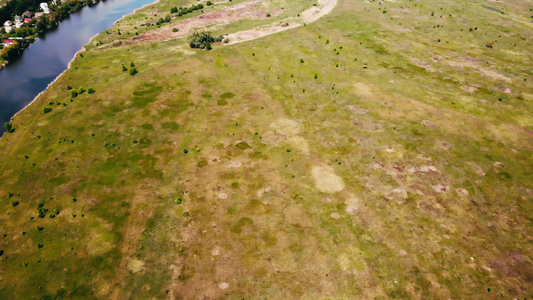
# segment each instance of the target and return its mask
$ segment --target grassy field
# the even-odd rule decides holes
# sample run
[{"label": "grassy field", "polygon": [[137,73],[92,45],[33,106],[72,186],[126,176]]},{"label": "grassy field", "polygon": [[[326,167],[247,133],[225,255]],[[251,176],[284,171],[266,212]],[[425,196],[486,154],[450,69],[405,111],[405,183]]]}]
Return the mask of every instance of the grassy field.
[{"label": "grassy field", "polygon": [[[190,49],[184,39],[128,44],[137,29],[142,35],[158,28],[139,25],[153,16],[152,22],[164,16],[171,7],[191,4],[162,1],[122,20],[115,27],[94,38],[69,69],[40,99],[13,120],[14,131],[0,139],[0,293],[3,299],[162,299],[257,299],[508,299],[533,297],[532,201],[533,197],[533,81],[531,4],[527,1],[437,1],[402,1],[388,2],[340,0],[333,12],[315,23],[237,45],[215,45],[211,51]],[[267,24],[267,19],[248,19],[214,28],[218,35]],[[264,1],[258,9],[284,6],[293,16],[314,2]],[[72,98],[68,87],[96,90]],[[215,3],[212,11],[241,2]],[[132,62],[139,73],[133,76],[128,73]]]}]

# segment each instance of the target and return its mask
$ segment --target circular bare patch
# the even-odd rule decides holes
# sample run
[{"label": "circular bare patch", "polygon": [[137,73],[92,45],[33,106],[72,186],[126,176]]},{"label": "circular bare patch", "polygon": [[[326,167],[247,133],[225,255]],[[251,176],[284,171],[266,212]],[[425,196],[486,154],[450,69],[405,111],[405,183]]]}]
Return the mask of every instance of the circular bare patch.
[{"label": "circular bare patch", "polygon": [[231,162],[229,166],[230,167],[234,167],[232,168],[239,167],[242,165],[240,162],[237,161],[233,161],[235,162]]},{"label": "circular bare patch", "polygon": [[399,251],[399,253],[402,257],[403,256],[407,255],[407,252],[406,251],[402,249],[402,250]]},{"label": "circular bare patch", "polygon": [[219,287],[221,289],[227,289],[229,286],[229,284],[224,282],[220,284]]},{"label": "circular bare patch", "polygon": [[330,216],[335,219],[339,219],[341,217],[340,214],[336,213],[332,213]]},{"label": "circular bare patch", "polygon": [[227,194],[223,193],[219,193],[219,195],[218,195],[220,199],[226,199],[228,197]]},{"label": "circular bare patch", "polygon": [[327,166],[323,167],[315,166],[312,169],[312,175],[315,181],[316,186],[321,192],[328,193],[333,193],[338,192],[344,189],[344,183],[341,177],[338,176],[333,173],[335,171],[331,167]]},{"label": "circular bare patch", "polygon": [[219,249],[215,249],[211,251],[212,256],[216,256],[219,255],[220,252]]}]

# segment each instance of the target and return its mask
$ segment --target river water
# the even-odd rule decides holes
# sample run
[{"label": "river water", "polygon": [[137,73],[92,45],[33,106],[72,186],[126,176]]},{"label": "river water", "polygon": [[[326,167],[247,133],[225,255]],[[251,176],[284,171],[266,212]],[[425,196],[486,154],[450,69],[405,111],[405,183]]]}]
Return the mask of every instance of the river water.
[{"label": "river water", "polygon": [[0,135],[5,131],[2,124],[9,121],[11,117],[26,106],[60,74],[67,69],[68,65],[75,53],[95,35],[110,28],[115,21],[141,7],[155,0],[106,0],[92,7],[85,7],[79,12],[71,14],[69,18],[61,22],[57,28],[48,32],[23,51],[22,55],[15,60],[10,62],[0,73]]}]

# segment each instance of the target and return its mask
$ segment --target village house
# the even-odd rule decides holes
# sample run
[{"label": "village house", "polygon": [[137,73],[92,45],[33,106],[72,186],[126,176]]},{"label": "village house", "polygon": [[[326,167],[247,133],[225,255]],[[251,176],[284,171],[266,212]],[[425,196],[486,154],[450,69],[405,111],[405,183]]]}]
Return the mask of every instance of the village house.
[{"label": "village house", "polygon": [[23,24],[23,21],[21,16],[16,15],[15,18],[15,27],[17,28],[21,28]]},{"label": "village house", "polygon": [[47,3],[45,2],[41,3],[40,2],[40,7],[43,11],[45,14],[49,14],[50,12],[50,10]]},{"label": "village house", "polygon": [[39,12],[35,13],[35,18],[41,18],[39,17],[43,16],[44,13],[42,12]]},{"label": "village house", "polygon": [[9,20],[5,22],[4,25],[4,26],[6,33],[10,33],[12,29],[12,25],[13,23]]},{"label": "village house", "polygon": [[9,46],[14,43],[14,40],[8,39],[7,39],[3,41],[2,45],[5,47]]},{"label": "village house", "polygon": [[24,17],[30,18],[32,17],[32,13],[30,11],[26,11],[21,15]]},{"label": "village house", "polygon": [[31,18],[24,18],[24,23],[30,23],[31,22]]}]

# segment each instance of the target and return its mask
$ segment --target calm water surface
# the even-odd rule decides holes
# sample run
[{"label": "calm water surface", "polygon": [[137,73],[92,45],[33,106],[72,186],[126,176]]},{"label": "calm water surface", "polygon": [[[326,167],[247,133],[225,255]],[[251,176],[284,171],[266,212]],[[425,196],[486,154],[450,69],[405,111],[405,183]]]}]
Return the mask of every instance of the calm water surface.
[{"label": "calm water surface", "polygon": [[110,28],[116,20],[138,8],[155,0],[108,0],[93,7],[85,7],[80,11],[72,15],[67,19],[60,23],[56,29],[49,31],[27,48],[19,58],[9,63],[0,73],[0,136],[4,131],[3,124],[9,121],[12,116],[23,108],[29,103],[55,79],[59,74],[63,72],[74,55],[83,45],[87,44],[92,36]]}]

